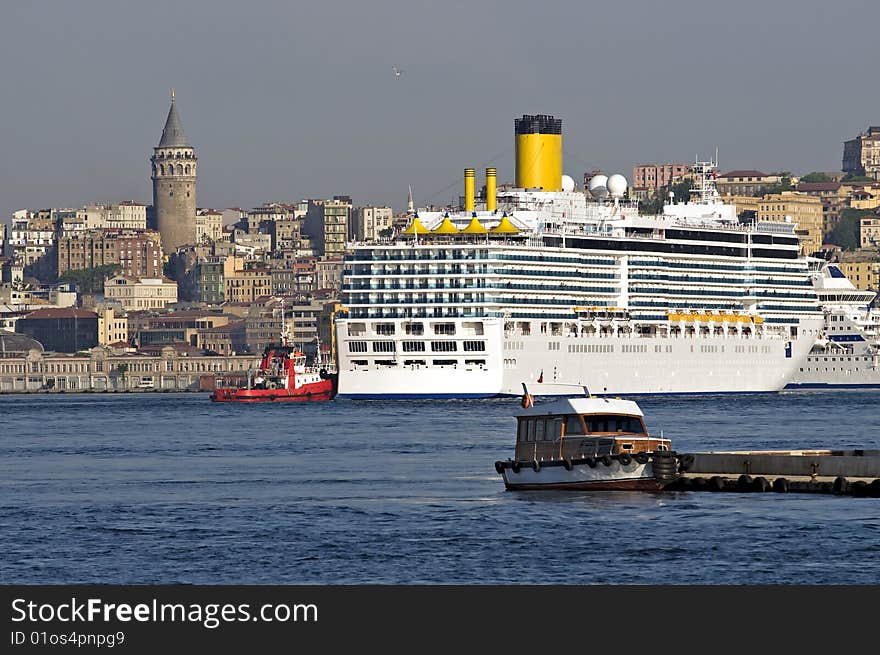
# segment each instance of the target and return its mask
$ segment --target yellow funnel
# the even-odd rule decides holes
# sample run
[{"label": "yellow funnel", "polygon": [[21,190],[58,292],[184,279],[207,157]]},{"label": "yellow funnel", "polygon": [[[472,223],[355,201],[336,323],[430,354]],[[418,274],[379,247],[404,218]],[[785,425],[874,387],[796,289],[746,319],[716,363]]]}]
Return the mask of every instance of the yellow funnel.
[{"label": "yellow funnel", "polygon": [[486,168],[486,207],[487,211],[492,212],[496,211],[497,181],[497,172],[495,168]]},{"label": "yellow funnel", "polygon": [[549,115],[525,115],[520,119],[515,119],[516,170],[515,183],[518,188],[540,188],[546,191],[562,191],[562,141],[561,120]]},{"label": "yellow funnel", "polygon": [[465,211],[474,211],[474,206],[475,190],[474,192],[475,173],[473,168],[466,168],[464,171],[465,193]]}]

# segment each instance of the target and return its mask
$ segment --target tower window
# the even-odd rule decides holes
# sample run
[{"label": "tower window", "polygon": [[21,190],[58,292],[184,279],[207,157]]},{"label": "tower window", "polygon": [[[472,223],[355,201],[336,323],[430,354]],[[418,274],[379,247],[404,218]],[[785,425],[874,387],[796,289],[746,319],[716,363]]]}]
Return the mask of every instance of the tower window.
[{"label": "tower window", "polygon": [[169,191],[169,196],[173,196],[174,194],[174,193],[172,190],[170,193]]}]

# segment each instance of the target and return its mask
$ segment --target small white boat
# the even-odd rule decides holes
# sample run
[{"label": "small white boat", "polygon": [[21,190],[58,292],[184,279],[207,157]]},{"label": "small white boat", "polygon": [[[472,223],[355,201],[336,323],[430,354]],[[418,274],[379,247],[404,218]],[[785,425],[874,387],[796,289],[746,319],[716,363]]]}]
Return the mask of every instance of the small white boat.
[{"label": "small white boat", "polygon": [[507,490],[567,489],[576,490],[638,490],[657,491],[677,478],[678,463],[668,438],[650,436],[645,425],[643,412],[635,402],[618,398],[594,397],[584,387],[584,396],[563,398],[536,405],[524,383],[523,411],[516,415],[518,426],[514,459],[495,462],[496,471],[502,475]]}]

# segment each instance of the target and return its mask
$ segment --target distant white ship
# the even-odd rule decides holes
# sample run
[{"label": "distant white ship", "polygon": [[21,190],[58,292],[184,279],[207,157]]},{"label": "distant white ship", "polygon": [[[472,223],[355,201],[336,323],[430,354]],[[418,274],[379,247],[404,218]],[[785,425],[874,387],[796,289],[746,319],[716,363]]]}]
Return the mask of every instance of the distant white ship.
[{"label": "distant white ship", "polygon": [[791,389],[818,388],[880,388],[880,315],[869,307],[877,294],[857,289],[835,264],[825,264],[813,275],[814,285],[825,316],[824,329],[787,387]]},{"label": "distant white ship", "polygon": [[456,213],[424,212],[415,216],[403,234],[390,242],[353,245],[344,265],[345,317],[338,320],[339,395],[356,398],[452,398],[518,395],[524,380],[541,395],[541,382],[577,381],[600,393],[627,394],[756,392],[780,390],[789,383],[822,330],[823,319],[810,276],[809,260],[799,257],[794,223],[738,222],[734,206],[721,204],[714,186],[715,162],[696,162],[697,186],[690,202],[669,203],[661,216],[639,216],[636,204],[624,199],[627,183],[621,174],[591,179],[588,193],[575,191],[572,179],[561,175],[561,121],[547,116],[525,116],[517,121],[517,188],[496,193],[494,169],[488,169],[484,210],[474,208],[474,170],[465,170],[465,211]]}]

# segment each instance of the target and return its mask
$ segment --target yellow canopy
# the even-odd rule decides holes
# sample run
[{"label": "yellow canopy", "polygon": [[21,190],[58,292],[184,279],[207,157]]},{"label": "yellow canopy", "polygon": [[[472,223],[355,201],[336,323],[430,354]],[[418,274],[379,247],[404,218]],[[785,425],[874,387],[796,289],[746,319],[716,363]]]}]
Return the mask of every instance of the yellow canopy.
[{"label": "yellow canopy", "polygon": [[476,216],[474,215],[469,223],[466,227],[461,230],[461,233],[470,234],[485,234],[490,231],[482,225],[478,220]]},{"label": "yellow canopy", "polygon": [[517,234],[521,231],[511,224],[505,213],[498,225],[489,230],[492,234]]},{"label": "yellow canopy", "polygon": [[409,226],[402,231],[402,234],[407,234],[411,235],[420,234],[427,234],[431,232],[421,223],[417,215],[413,219]]},{"label": "yellow canopy", "polygon": [[439,225],[430,232],[433,234],[458,234],[459,230],[456,228],[447,215]]}]

